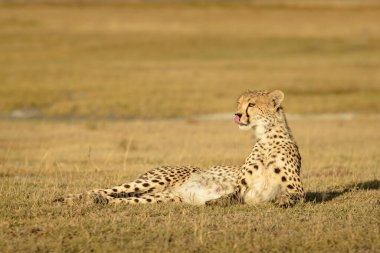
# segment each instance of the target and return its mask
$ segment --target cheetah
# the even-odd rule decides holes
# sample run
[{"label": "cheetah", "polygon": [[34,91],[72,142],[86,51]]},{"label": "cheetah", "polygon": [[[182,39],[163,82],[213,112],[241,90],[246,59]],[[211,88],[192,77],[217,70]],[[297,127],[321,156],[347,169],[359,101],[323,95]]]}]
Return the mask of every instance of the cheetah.
[{"label": "cheetah", "polygon": [[262,202],[272,202],[281,207],[290,207],[294,205],[298,202],[303,202],[305,195],[300,176],[301,162],[301,157],[296,143],[287,122],[282,105],[284,94],[281,90],[276,90],[271,92],[263,91],[249,91],[244,93],[238,100],[238,109],[235,115],[235,121],[242,130],[254,129],[255,134],[257,139],[252,151],[241,168],[235,191],[219,198],[207,201],[205,205],[214,206],[225,206],[240,203],[254,204]]},{"label": "cheetah", "polygon": [[280,105],[284,96],[281,91],[266,92],[262,91],[250,91],[243,94],[239,99],[238,111],[235,115],[235,121],[241,129],[255,129],[258,139],[251,153],[242,167],[214,166],[205,170],[191,166],[181,166],[177,167],[165,166],[155,168],[140,176],[134,181],[122,184],[111,188],[92,190],[82,194],[75,194],[55,199],[54,201],[72,204],[78,201],[89,200],[98,203],[120,203],[133,204],[181,202],[197,205],[223,205],[237,203],[252,203],[273,200],[281,206],[290,206],[303,198],[303,189],[299,178],[301,157],[286,122],[284,114]]}]

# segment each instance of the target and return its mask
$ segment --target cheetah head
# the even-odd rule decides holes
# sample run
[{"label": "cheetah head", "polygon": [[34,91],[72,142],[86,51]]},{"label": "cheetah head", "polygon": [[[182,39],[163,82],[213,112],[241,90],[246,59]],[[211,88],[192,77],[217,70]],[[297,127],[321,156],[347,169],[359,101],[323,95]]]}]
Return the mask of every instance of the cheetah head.
[{"label": "cheetah head", "polygon": [[281,90],[276,90],[271,92],[265,91],[248,91],[244,93],[239,97],[237,111],[235,114],[234,122],[238,124],[240,129],[247,130],[259,126],[264,126],[272,123],[276,119],[276,115],[280,108],[281,108],[281,104],[284,98],[284,94]]}]

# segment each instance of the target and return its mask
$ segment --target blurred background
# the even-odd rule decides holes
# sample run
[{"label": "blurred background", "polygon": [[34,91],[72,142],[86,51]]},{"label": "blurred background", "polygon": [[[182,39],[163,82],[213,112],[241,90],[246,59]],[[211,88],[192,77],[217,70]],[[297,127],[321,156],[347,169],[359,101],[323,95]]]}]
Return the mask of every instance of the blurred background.
[{"label": "blurred background", "polygon": [[[379,149],[380,105],[380,0],[120,0],[0,0],[0,252],[127,252],[188,252],[379,252],[380,182],[380,153]],[[113,206],[90,205],[79,203],[72,206],[52,205],[52,200],[58,197],[125,183],[157,166],[190,164],[202,168],[220,164],[236,166],[243,164],[252,147],[254,139],[246,132],[238,130],[232,119],[238,96],[246,89],[282,89],[285,93],[284,105],[302,157],[302,175],[308,202],[286,211],[272,205],[244,206],[214,209],[181,205]]]},{"label": "blurred background", "polygon": [[19,118],[31,117],[54,118],[156,118],[189,117],[202,114],[232,112],[235,108],[235,100],[241,92],[247,89],[282,89],[286,96],[285,103],[286,111],[292,113],[337,113],[348,112],[366,114],[378,113],[380,109],[380,1],[370,0],[302,0],[212,1],[135,1],[15,0],[0,0],[0,116]]}]

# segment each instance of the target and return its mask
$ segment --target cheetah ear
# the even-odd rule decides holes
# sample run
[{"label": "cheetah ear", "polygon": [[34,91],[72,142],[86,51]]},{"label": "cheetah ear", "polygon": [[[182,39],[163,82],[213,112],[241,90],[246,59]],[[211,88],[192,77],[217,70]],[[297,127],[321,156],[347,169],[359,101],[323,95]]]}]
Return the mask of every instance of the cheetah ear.
[{"label": "cheetah ear", "polygon": [[269,95],[271,98],[273,102],[274,106],[275,109],[277,110],[280,106],[284,98],[284,93],[282,91],[278,90],[273,90],[275,91],[272,91]]}]

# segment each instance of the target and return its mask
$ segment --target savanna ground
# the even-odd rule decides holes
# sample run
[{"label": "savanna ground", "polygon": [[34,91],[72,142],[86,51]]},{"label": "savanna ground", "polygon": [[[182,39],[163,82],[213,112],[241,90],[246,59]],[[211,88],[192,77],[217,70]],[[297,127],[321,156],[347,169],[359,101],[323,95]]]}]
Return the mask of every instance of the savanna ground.
[{"label": "savanna ground", "polygon": [[303,178],[308,195],[308,202],[290,209],[280,209],[270,204],[255,206],[237,206],[226,208],[195,207],[186,205],[104,206],[80,204],[76,206],[63,206],[50,202],[56,197],[89,189],[116,185],[127,181],[155,166],[165,164],[191,164],[203,167],[219,164],[235,165],[242,164],[253,142],[250,133],[239,131],[232,122],[159,121],[147,122],[106,122],[88,123],[82,122],[62,123],[41,121],[11,122],[2,120],[0,134],[2,151],[0,203],[1,223],[0,252],[55,252],[59,251],[74,252],[106,251],[119,252],[292,252],[377,252],[380,247],[380,197],[378,132],[380,120],[357,120],[353,121],[290,121],[294,133],[297,138],[303,158]]},{"label": "savanna ground", "polygon": [[[4,4],[0,5],[0,154],[0,252],[304,252],[380,252],[380,162],[379,139],[380,119],[369,115],[380,112],[380,8],[376,5],[355,6],[355,0],[346,6],[261,6],[253,4],[104,4],[88,5],[66,4],[44,5]],[[242,164],[254,141],[251,133],[238,131],[231,121],[195,121],[192,116],[206,113],[233,112],[236,98],[241,91],[248,89],[281,89],[286,93],[285,108],[289,113],[315,113],[352,112],[360,114],[351,120],[292,119],[289,123],[298,142],[303,159],[302,175],[307,193],[307,202],[290,209],[279,209],[270,204],[221,208],[197,207],[184,205],[106,206],[85,204],[62,206],[51,202],[55,197],[101,187],[112,186],[132,179],[154,166],[188,164],[205,167],[217,164],[236,165]],[[37,119],[13,120],[16,111],[31,112]],[[175,120],[170,117],[189,118]],[[130,122],[124,118],[136,118]]]}]

